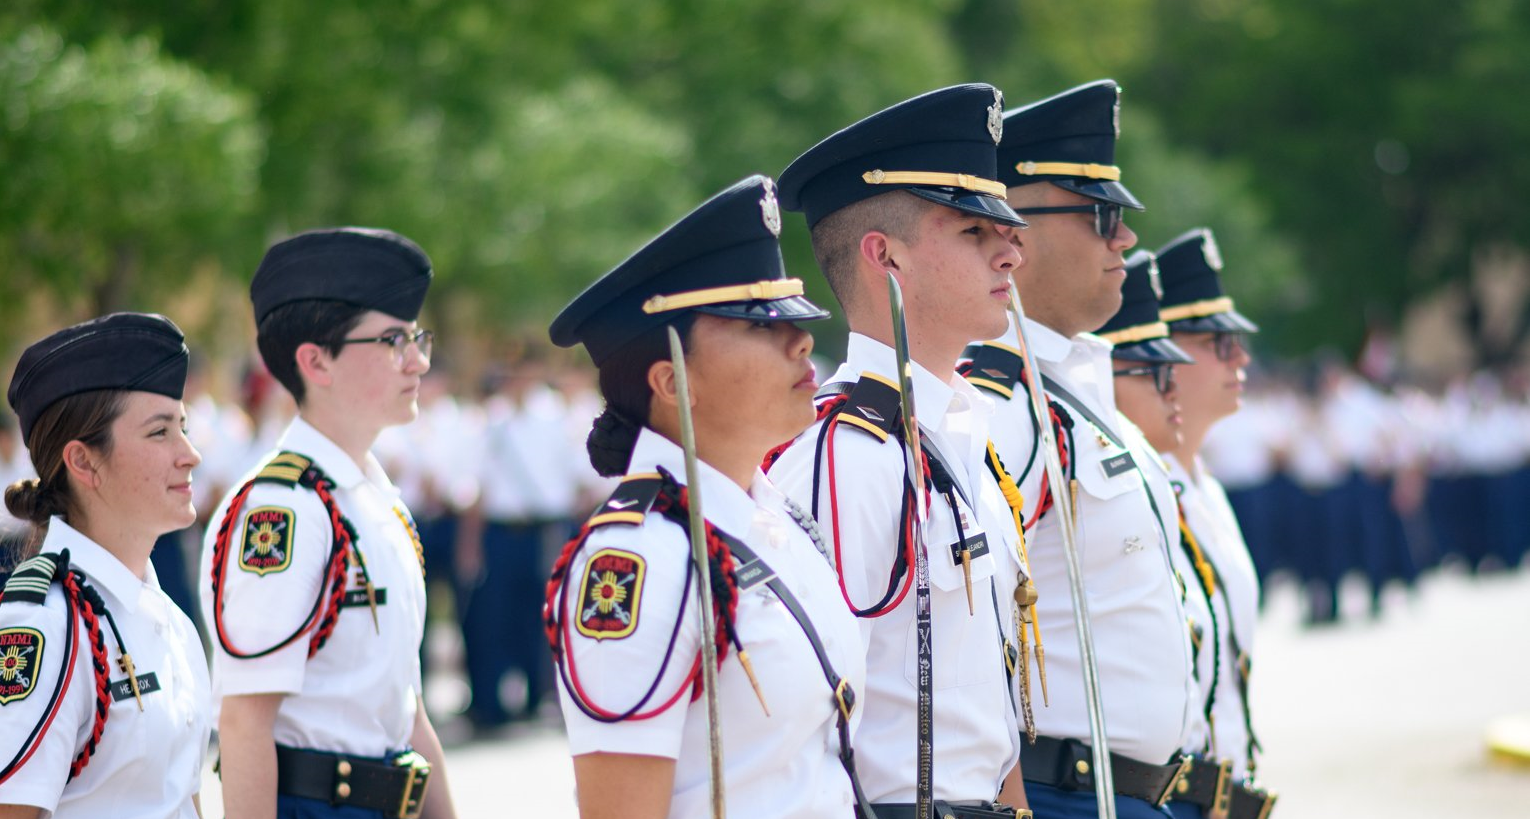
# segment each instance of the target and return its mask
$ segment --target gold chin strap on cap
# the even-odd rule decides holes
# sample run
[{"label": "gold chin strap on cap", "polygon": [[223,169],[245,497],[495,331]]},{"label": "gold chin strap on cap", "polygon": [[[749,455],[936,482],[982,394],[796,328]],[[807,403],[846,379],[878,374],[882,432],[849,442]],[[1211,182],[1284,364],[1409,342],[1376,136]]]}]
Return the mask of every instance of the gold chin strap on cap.
[{"label": "gold chin strap on cap", "polygon": [[769,300],[802,295],[804,291],[802,280],[794,278],[762,281],[755,283],[709,288],[666,295],[656,295],[643,302],[642,309],[645,315],[707,305],[750,300]]},{"label": "gold chin strap on cap", "polygon": [[1028,161],[1015,164],[1017,173],[1028,176],[1039,175],[1054,175],[1075,176],[1113,181],[1119,181],[1122,172],[1118,166],[1109,165],[1056,162],[1036,162]]},{"label": "gold chin strap on cap", "polygon": [[1161,321],[1153,323],[1124,328],[1119,330],[1100,334],[1100,337],[1117,345],[1167,337],[1170,333],[1167,324]]},{"label": "gold chin strap on cap", "polygon": [[914,171],[884,171],[879,169],[868,171],[862,175],[863,180],[870,185],[897,184],[955,187],[1003,198],[1006,196],[1007,188],[1002,182],[960,173],[926,172]]},{"label": "gold chin strap on cap", "polygon": [[1225,296],[1218,298],[1198,301],[1161,309],[1160,314],[1160,319],[1165,322],[1173,322],[1187,319],[1203,317],[1233,311],[1233,299]]}]

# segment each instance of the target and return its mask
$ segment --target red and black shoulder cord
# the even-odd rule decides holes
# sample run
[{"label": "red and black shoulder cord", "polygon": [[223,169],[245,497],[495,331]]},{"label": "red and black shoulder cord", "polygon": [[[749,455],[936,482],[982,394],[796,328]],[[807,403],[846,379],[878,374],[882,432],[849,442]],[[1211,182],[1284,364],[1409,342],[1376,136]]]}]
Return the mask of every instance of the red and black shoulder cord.
[{"label": "red and black shoulder cord", "polygon": [[[1214,598],[1218,590],[1224,588],[1219,571],[1206,554],[1190,526],[1181,504],[1178,512],[1182,545],[1195,570],[1199,585],[1205,597],[1212,620],[1214,653],[1213,658],[1213,672],[1204,709],[1204,716],[1214,735],[1212,714],[1221,668],[1221,649],[1220,630],[1223,626],[1217,614]],[[1223,597],[1228,621],[1225,625],[1229,646],[1233,653],[1233,665],[1237,673],[1237,683],[1247,739],[1247,766],[1251,776],[1256,767],[1255,754],[1262,749],[1253,728],[1248,697],[1248,683],[1251,660],[1238,641],[1232,621],[1232,608],[1224,593]],[[1177,495],[1182,494],[1184,487],[1175,482],[1174,488]],[[1196,643],[1195,648],[1198,656],[1200,645]]]},{"label": "red and black shoulder cord", "polygon": [[19,565],[0,593],[0,604],[44,604],[52,583],[61,584],[67,607],[64,657],[47,706],[13,758],[0,771],[0,785],[18,772],[35,753],[60,709],[71,682],[79,648],[79,625],[83,624],[91,658],[95,698],[92,727],[84,745],[72,760],[68,778],[72,780],[85,769],[102,739],[110,705],[109,680],[110,668],[99,618],[105,616],[112,630],[121,655],[128,656],[115,623],[103,600],[81,572],[70,568],[68,549],[38,555]]},{"label": "red and black shoulder cord", "polygon": [[[965,360],[957,366],[957,373],[974,386],[1006,400],[1015,400],[1015,388],[1029,392],[1029,385],[1024,376],[1024,362],[1019,353],[1008,346],[992,342],[971,346],[962,353]],[[1048,395],[1046,401],[1054,438],[1057,444],[1060,467],[1070,481],[1077,474],[1070,453],[1075,451],[1074,420],[1062,404]],[[1030,531],[1056,503],[1046,476],[1043,472],[1036,509],[1030,519],[1022,522],[1024,531]],[[1034,413],[1028,411],[1033,431],[1032,454],[1020,475],[1013,479],[1015,486],[1023,484],[1037,463],[1040,454],[1041,426]]]},{"label": "red and black shoulder cord", "polygon": [[[835,443],[837,430],[845,423],[884,442],[891,436],[902,442],[904,437],[899,389],[884,377],[866,371],[855,382],[839,382],[827,385],[818,393],[817,420],[821,422],[815,444],[812,491],[817,519],[823,520],[823,477],[827,472],[827,499],[833,548],[833,562],[842,596],[856,618],[875,618],[884,616],[898,607],[913,587],[915,554],[914,525],[917,509],[913,503],[913,480],[905,480],[900,510],[899,549],[891,568],[887,585],[877,601],[863,608],[850,599],[842,568]],[[921,448],[926,491],[922,502],[928,510],[932,498],[929,446]],[[767,472],[796,439],[768,451],[761,468]]]},{"label": "red and black shoulder cord", "polygon": [[[583,525],[577,535],[565,544],[554,564],[546,589],[544,628],[553,657],[566,691],[579,709],[589,718],[606,723],[645,720],[662,714],[675,705],[689,688],[691,702],[702,694],[701,658],[699,647],[687,674],[677,689],[654,707],[649,707],[674,657],[676,642],[692,598],[691,588],[695,570],[688,552],[682,602],[659,669],[637,703],[624,711],[613,711],[594,703],[582,686],[573,652],[563,650],[568,637],[569,568],[596,527],[618,523],[639,525],[649,512],[656,512],[690,532],[688,490],[661,468],[659,472],[628,476],[596,514]],[[735,626],[738,597],[736,562],[727,536],[707,522],[705,534],[712,588],[717,656],[719,668],[731,646],[743,650]]]},{"label": "red and black shoulder cord", "polygon": [[[356,545],[358,537],[354,526],[345,518],[333,496],[335,484],[311,459],[293,452],[281,452],[238,491],[231,501],[220,524],[214,545],[211,579],[215,632],[220,645],[230,656],[243,659],[263,657],[280,650],[311,631],[307,655],[311,658],[325,644],[336,626],[346,587],[347,565],[354,555],[356,563],[366,577],[366,565]],[[332,531],[331,546],[324,577],[312,607],[302,624],[290,635],[274,645],[258,651],[242,651],[233,645],[227,633],[223,619],[223,601],[224,583],[233,531],[249,493],[257,483],[274,483],[288,487],[299,486],[315,491],[328,514]]]}]

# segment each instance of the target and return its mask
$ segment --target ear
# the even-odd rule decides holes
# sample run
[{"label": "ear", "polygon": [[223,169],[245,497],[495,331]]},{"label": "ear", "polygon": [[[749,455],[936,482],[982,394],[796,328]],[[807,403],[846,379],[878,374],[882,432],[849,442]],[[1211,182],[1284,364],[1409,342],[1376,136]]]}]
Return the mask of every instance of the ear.
[{"label": "ear", "polygon": [[308,386],[327,387],[333,384],[333,374],[331,366],[334,359],[322,346],[311,342],[305,342],[299,346],[295,352],[295,362],[300,375]]},{"label": "ear", "polygon": [[95,454],[90,447],[78,440],[72,440],[66,444],[62,452],[62,462],[72,479],[80,486],[93,489],[99,487],[100,479]]},{"label": "ear", "polygon": [[659,405],[673,409],[678,407],[678,391],[673,363],[668,359],[661,359],[650,365],[647,375],[647,382],[652,394],[652,400]]}]

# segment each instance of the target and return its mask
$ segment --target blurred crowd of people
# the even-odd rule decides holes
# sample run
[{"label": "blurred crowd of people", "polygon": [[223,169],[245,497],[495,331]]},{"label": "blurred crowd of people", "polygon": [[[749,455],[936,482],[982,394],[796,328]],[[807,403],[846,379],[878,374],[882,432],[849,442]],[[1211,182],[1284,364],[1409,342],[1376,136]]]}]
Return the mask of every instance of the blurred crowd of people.
[{"label": "blurred crowd of people", "polygon": [[[1284,572],[1304,587],[1309,623],[1331,622],[1340,617],[1339,588],[1346,577],[1361,576],[1369,586],[1372,612],[1379,612],[1388,585],[1411,586],[1425,570],[1454,560],[1475,573],[1517,566],[1530,543],[1523,498],[1530,497],[1530,380],[1518,372],[1477,372],[1436,391],[1405,384],[1379,387],[1342,363],[1330,360],[1306,371],[1271,368],[1252,375],[1243,410],[1212,429],[1204,450],[1209,467],[1223,480],[1264,583]],[[472,693],[465,716],[486,731],[536,714],[552,687],[540,609],[551,558],[587,512],[610,492],[611,482],[596,475],[584,455],[584,438],[601,407],[592,370],[534,356],[516,360],[466,395],[440,370],[425,376],[416,423],[386,430],[374,450],[417,519],[432,593],[432,615],[454,617],[462,635],[466,676]],[[219,498],[269,452],[294,410],[286,393],[258,371],[243,380],[238,401],[213,396],[202,374],[194,370],[186,393],[191,437],[203,456],[193,487],[202,518],[197,527],[165,537],[152,555],[163,585],[188,613],[196,617],[192,577],[203,529]],[[0,412],[0,485],[30,476],[30,466],[10,414]],[[0,510],[0,532],[20,528]]]}]

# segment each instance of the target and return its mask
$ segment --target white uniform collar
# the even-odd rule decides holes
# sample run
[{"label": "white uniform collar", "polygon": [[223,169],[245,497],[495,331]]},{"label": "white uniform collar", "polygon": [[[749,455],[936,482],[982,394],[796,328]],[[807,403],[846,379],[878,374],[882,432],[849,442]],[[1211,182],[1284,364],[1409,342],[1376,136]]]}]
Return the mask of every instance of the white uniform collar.
[{"label": "white uniform collar", "polygon": [[[753,521],[755,502],[740,486],[705,462],[698,460],[701,483],[701,502],[705,518],[713,525],[735,537],[742,538],[748,535]],[[664,467],[682,486],[687,484],[683,449],[677,444],[648,428],[643,428],[632,453],[630,472],[644,472],[656,467]],[[757,469],[753,485],[758,486],[762,478]]]},{"label": "white uniform collar", "polygon": [[[1080,333],[1071,339],[1032,319],[1026,317],[1025,324],[1027,339],[1030,343],[1033,354],[1041,361],[1058,362],[1064,361],[1075,347],[1109,350],[1114,348],[1111,343],[1091,333]],[[1012,318],[1010,327],[1001,341],[1006,344],[1018,348],[1018,340]]]},{"label": "white uniform collar", "polygon": [[[969,404],[977,403],[978,393],[952,370],[946,378],[938,376],[916,362],[912,362],[912,378],[916,412],[922,426],[932,430],[940,427],[943,419],[952,406],[952,400],[958,393],[967,398]],[[870,371],[897,383],[898,375],[895,352],[892,347],[859,333],[851,333],[848,338],[846,364],[858,371]]]},{"label": "white uniform collar", "polygon": [[364,465],[359,465],[334,442],[300,416],[294,418],[277,443],[277,449],[295,452],[313,460],[339,488],[352,488],[366,480],[381,488],[390,490],[394,487],[374,455],[369,451],[366,456]]},{"label": "white uniform collar", "polygon": [[95,586],[109,593],[126,608],[128,615],[137,611],[141,593],[148,589],[157,589],[159,585],[152,563],[146,562],[145,577],[142,581],[117,557],[82,533],[70,526],[60,517],[55,516],[50,519],[48,530],[42,548],[43,552],[58,552],[68,548],[70,555],[70,563],[86,574]]}]

